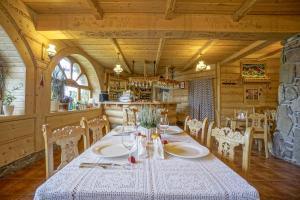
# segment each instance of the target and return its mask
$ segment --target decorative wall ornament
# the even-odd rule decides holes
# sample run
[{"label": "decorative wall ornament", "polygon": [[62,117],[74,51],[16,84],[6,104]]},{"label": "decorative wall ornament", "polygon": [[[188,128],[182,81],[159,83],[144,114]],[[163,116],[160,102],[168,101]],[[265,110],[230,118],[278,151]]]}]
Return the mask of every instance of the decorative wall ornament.
[{"label": "decorative wall ornament", "polygon": [[265,73],[265,66],[267,66],[263,63],[241,63],[241,72],[242,77],[259,78],[265,78],[266,74]]}]

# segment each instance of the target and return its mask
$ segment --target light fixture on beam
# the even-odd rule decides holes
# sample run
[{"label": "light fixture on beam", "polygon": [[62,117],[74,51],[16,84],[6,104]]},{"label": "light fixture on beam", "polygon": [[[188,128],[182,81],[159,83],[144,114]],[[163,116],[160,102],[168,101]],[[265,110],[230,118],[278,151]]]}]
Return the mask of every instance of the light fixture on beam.
[{"label": "light fixture on beam", "polygon": [[48,56],[50,59],[54,57],[56,54],[56,46],[53,44],[49,44],[47,50]]},{"label": "light fixture on beam", "polygon": [[122,71],[123,73],[123,68],[121,66],[119,58],[119,52],[118,55],[118,60],[116,65],[113,70],[114,70],[114,71],[118,76]]},{"label": "light fixture on beam", "polygon": [[205,63],[203,60],[200,60],[196,66],[196,71],[200,71],[209,70],[211,69],[211,66],[206,64]]}]

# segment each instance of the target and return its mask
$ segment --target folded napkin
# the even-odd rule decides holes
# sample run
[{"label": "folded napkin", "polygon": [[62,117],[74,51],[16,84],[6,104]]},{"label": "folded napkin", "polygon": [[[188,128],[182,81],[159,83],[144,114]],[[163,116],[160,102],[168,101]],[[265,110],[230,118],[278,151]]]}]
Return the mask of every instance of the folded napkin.
[{"label": "folded napkin", "polygon": [[160,137],[156,137],[158,138],[153,139],[153,159],[164,159],[164,148],[161,140]]},{"label": "folded napkin", "polygon": [[146,158],[148,157],[147,146],[147,139],[146,137],[141,135],[142,136],[137,136],[137,142],[138,156],[139,160],[141,158]]}]

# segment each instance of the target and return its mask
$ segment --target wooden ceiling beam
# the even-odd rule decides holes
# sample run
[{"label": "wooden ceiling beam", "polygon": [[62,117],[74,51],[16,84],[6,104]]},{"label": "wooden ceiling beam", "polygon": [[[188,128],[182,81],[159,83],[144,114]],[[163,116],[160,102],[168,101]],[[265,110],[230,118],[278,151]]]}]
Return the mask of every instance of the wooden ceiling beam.
[{"label": "wooden ceiling beam", "polygon": [[97,20],[102,20],[103,18],[103,14],[104,16],[103,10],[100,6],[96,0],[86,0],[90,6],[91,7],[95,9],[96,11],[96,13],[94,15]]},{"label": "wooden ceiling beam", "polygon": [[176,2],[176,0],[167,0],[165,14],[165,19],[169,20],[173,18],[172,17],[174,14]]},{"label": "wooden ceiling beam", "polygon": [[222,65],[236,61],[245,57],[257,51],[270,45],[274,43],[274,41],[270,41],[260,40],[259,41],[255,41],[255,42],[251,44],[237,52],[228,57],[220,62],[221,66]]},{"label": "wooden ceiling beam", "polygon": [[193,65],[194,64],[209,50],[217,41],[218,40],[213,39],[208,41],[197,51],[197,53],[187,62],[188,63],[184,66],[183,71],[185,71],[191,68]]},{"label": "wooden ceiling beam", "polygon": [[155,64],[155,68],[154,73],[155,71],[154,75],[156,75],[159,67],[159,64],[162,53],[162,51],[164,47],[166,39],[164,38],[160,38],[160,39],[157,52],[156,57]]},{"label": "wooden ceiling beam", "polygon": [[282,48],[278,49],[277,49],[268,53],[264,55],[259,57],[259,58],[256,59],[259,61],[264,60],[273,56],[280,53],[282,50]]},{"label": "wooden ceiling beam", "polygon": [[110,37],[117,38],[181,38],[211,38],[226,39],[249,40],[270,40],[274,39],[278,40],[300,32],[300,15],[287,15],[283,16],[263,15],[251,15],[237,23],[232,21],[231,15],[179,15],[171,20],[166,20],[162,19],[164,15],[156,14],[142,14],[144,15],[125,13],[108,13],[103,20],[96,20],[89,15],[60,15],[38,14],[35,19],[36,29],[44,34],[51,39],[68,39],[91,38],[106,38]]},{"label": "wooden ceiling beam", "polygon": [[232,17],[233,19],[233,21],[237,22],[243,18],[243,17],[247,15],[247,14],[252,8],[256,2],[258,0],[244,0],[241,5],[234,13]]},{"label": "wooden ceiling beam", "polygon": [[119,53],[121,61],[122,63],[123,61],[123,65],[122,65],[129,74],[132,74],[132,72],[130,68],[129,67],[128,62],[127,62],[123,53],[116,39],[114,38],[110,38],[112,44],[117,54]]}]

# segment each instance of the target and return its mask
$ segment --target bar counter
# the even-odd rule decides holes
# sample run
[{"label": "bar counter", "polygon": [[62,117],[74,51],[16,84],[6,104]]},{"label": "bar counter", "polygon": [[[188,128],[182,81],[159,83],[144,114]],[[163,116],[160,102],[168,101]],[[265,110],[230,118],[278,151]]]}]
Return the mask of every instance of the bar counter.
[{"label": "bar counter", "polygon": [[101,102],[104,106],[104,113],[107,115],[112,127],[123,124],[125,117],[125,111],[124,111],[126,108],[135,107],[139,110],[144,106],[153,106],[156,108],[163,108],[168,110],[168,115],[169,123],[171,124],[175,124],[177,120],[176,115],[176,111],[177,103],[173,102],[160,102],[156,101],[152,102],[127,102],[111,101]]}]

